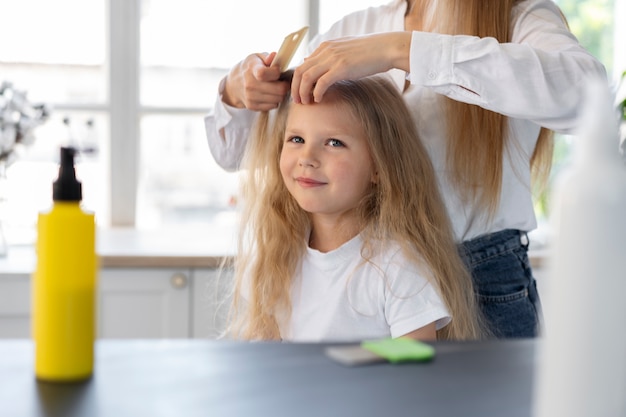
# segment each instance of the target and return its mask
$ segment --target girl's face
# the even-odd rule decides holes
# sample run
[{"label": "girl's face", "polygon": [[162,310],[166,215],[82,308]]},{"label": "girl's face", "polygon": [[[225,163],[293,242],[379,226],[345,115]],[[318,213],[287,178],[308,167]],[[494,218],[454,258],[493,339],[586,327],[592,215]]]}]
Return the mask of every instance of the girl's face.
[{"label": "girl's face", "polygon": [[304,210],[315,215],[330,216],[339,216],[356,207],[376,179],[372,162],[365,135],[360,123],[345,105],[327,100],[320,103],[303,105],[292,103],[287,119],[283,147],[280,159],[280,168],[286,187]]}]

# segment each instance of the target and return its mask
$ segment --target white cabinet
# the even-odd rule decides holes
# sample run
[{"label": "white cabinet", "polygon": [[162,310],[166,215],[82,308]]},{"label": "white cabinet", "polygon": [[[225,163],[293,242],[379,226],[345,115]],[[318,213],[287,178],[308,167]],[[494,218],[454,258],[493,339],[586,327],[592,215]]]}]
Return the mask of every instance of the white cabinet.
[{"label": "white cabinet", "polygon": [[[229,306],[228,290],[233,271],[227,270],[221,273],[219,269],[203,268],[118,268],[106,267],[99,272],[97,308],[97,334],[99,338],[216,338],[223,330]],[[0,338],[29,338],[31,334],[31,276],[27,273],[0,272]]]},{"label": "white cabinet", "polygon": [[191,336],[190,319],[190,304],[191,270],[159,268],[108,268],[102,270],[99,277],[98,317],[98,338],[185,338]]},{"label": "white cabinet", "polygon": [[29,338],[31,334],[31,330],[30,307],[31,303],[30,282],[30,274],[18,273],[8,273],[6,274],[0,274],[0,338]]}]

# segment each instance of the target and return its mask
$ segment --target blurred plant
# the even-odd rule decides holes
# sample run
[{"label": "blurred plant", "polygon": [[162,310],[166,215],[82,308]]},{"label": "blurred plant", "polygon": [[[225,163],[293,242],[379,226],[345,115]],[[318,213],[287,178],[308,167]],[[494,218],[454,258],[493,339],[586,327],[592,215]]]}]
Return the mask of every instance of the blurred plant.
[{"label": "blurred plant", "polygon": [[17,158],[16,149],[20,146],[24,146],[31,145],[35,139],[33,131],[36,127],[42,124],[49,118],[50,112],[50,108],[45,104],[33,104],[28,101],[26,92],[15,89],[11,83],[5,81],[0,86],[0,162],[5,168],[12,164]]}]

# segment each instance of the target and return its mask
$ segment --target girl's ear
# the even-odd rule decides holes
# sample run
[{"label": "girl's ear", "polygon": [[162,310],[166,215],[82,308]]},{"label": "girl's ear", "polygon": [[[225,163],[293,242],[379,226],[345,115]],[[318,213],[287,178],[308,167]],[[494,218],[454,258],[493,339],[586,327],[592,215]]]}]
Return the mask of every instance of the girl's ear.
[{"label": "girl's ear", "polygon": [[372,174],[371,178],[371,182],[374,184],[378,184],[378,171],[374,171]]}]

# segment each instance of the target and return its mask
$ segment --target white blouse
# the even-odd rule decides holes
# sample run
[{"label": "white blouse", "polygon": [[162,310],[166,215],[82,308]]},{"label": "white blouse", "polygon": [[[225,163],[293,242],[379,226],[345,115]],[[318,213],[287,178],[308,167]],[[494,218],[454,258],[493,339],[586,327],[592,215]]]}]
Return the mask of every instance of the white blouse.
[{"label": "white blouse", "polygon": [[[440,188],[458,241],[505,229],[533,230],[536,226],[530,186],[530,160],[541,126],[563,133],[575,132],[582,101],[583,86],[589,76],[607,78],[603,65],[582,47],[568,29],[557,6],[550,0],[526,0],[516,5],[513,11],[512,42],[499,44],[495,39],[460,35],[455,36],[415,31],[412,35],[409,73],[395,69],[387,73],[402,92],[406,78],[411,84],[403,95],[414,117],[420,136],[428,151],[438,175]],[[504,157],[501,198],[495,216],[489,220],[484,213],[470,204],[463,203],[458,193],[448,182],[446,172],[445,143],[446,130],[440,117],[441,109],[436,97],[440,94],[503,114],[510,118],[511,146]],[[256,112],[226,106],[219,97],[213,110],[204,120],[210,149],[218,164],[228,170],[237,170]],[[333,25],[329,31],[314,38],[308,46],[309,54],[324,40],[371,33],[404,30],[405,0],[394,0],[388,4],[352,13]],[[225,140],[218,132],[224,130]]]}]

